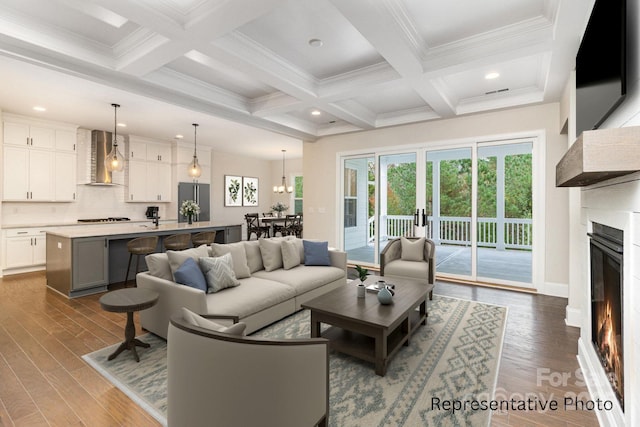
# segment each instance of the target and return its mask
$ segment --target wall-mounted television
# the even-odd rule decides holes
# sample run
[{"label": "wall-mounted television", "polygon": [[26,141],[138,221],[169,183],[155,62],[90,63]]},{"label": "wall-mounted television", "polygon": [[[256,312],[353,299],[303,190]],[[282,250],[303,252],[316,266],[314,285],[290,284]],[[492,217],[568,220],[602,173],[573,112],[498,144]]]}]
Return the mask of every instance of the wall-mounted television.
[{"label": "wall-mounted television", "polygon": [[578,52],[576,58],[576,135],[578,136],[585,130],[597,129],[620,104],[626,95],[626,0],[596,0]]}]

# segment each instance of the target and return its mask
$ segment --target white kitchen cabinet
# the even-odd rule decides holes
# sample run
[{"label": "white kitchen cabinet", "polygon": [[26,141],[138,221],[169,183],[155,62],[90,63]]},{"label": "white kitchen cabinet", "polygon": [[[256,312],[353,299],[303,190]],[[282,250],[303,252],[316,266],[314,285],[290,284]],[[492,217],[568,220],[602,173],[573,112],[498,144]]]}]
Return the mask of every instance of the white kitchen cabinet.
[{"label": "white kitchen cabinet", "polygon": [[20,146],[28,146],[38,148],[46,148],[51,149],[55,147],[55,129],[51,128],[27,124],[29,123],[5,121],[4,124],[4,144]]},{"label": "white kitchen cabinet", "polygon": [[4,191],[3,196],[5,201],[51,201],[55,200],[54,184],[55,180],[53,162],[52,151],[32,149],[28,147],[22,147],[4,146]]},{"label": "white kitchen cabinet", "polygon": [[128,164],[129,168],[128,197],[125,199],[130,202],[143,202],[147,201],[147,161],[139,161],[129,160]]},{"label": "white kitchen cabinet", "polygon": [[46,264],[46,229],[25,228],[23,229],[13,229],[7,230],[4,234],[4,270],[10,269],[32,267]]},{"label": "white kitchen cabinet", "polygon": [[68,152],[55,152],[55,201],[72,201],[76,200],[76,154]]},{"label": "white kitchen cabinet", "polygon": [[75,201],[76,169],[76,150],[77,128],[69,124],[51,122],[5,113],[3,125],[4,144],[3,175],[3,201]]},{"label": "white kitchen cabinet", "polygon": [[133,137],[130,137],[129,144],[128,157],[130,161],[147,161],[147,143],[138,140]]},{"label": "white kitchen cabinet", "polygon": [[76,151],[77,136],[77,132],[75,130],[71,130],[55,129],[55,147],[57,151],[74,152]]},{"label": "white kitchen cabinet", "polygon": [[166,144],[151,144],[147,144],[146,154],[147,161],[154,162],[160,162],[170,164],[172,159],[171,154],[171,149],[170,145]]},{"label": "white kitchen cabinet", "polygon": [[130,136],[128,153],[129,158],[128,184],[126,202],[171,202],[172,194],[172,181],[171,164],[172,154],[170,145],[156,142],[135,136]]}]

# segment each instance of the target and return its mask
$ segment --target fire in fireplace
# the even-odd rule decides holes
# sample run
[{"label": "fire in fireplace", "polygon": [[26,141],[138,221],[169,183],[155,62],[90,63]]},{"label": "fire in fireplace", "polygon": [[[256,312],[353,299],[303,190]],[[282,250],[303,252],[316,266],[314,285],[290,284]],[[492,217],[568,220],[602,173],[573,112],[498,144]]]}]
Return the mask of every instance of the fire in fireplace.
[{"label": "fire in fireplace", "polygon": [[623,272],[622,268],[623,256],[623,231],[600,224],[594,223],[590,241],[591,267],[591,292],[592,340],[597,354],[611,385],[624,411],[624,400],[623,329],[622,296]]}]

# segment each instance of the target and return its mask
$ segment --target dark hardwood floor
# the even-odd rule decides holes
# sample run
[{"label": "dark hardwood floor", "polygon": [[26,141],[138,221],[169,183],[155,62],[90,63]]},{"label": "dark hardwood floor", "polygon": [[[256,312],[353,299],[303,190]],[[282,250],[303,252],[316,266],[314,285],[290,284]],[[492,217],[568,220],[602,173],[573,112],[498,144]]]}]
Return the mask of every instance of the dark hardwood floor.
[{"label": "dark hardwood floor", "polygon": [[[156,421],[81,359],[84,354],[122,341],[126,318],[125,314],[104,312],[100,307],[97,295],[70,300],[46,288],[44,272],[3,277],[0,281],[0,426],[158,426]],[[497,387],[497,398],[519,398],[536,396],[540,399],[554,398],[562,402],[565,393],[586,393],[586,387],[577,385],[573,377],[563,385],[548,381],[537,381],[540,368],[549,373],[574,373],[578,366],[576,358],[578,330],[564,325],[565,299],[439,282],[434,291],[438,294],[508,306],[509,316]],[[558,410],[553,412],[515,411],[493,415],[492,426],[597,426],[595,415],[591,412]],[[136,313],[136,324],[139,329],[139,321]]]}]

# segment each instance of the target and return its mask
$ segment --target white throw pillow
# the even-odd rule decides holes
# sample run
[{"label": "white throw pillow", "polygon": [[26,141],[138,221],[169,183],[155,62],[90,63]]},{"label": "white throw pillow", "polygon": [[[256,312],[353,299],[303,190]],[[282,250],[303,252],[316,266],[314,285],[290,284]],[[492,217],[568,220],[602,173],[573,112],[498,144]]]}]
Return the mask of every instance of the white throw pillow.
[{"label": "white throw pillow", "polygon": [[283,267],[282,253],[281,249],[281,245],[282,239],[266,239],[263,238],[259,239],[260,249],[265,271],[269,272]]},{"label": "white throw pillow", "polygon": [[305,260],[304,257],[304,251],[303,240],[295,236],[287,236],[286,235],[285,240],[294,242],[298,248],[299,251],[300,263],[303,264]]},{"label": "white throw pillow", "polygon": [[235,274],[238,279],[250,277],[251,273],[247,261],[247,257],[244,244],[241,242],[228,244],[219,244],[215,243],[211,244],[211,252],[214,257],[221,256],[230,252],[233,263],[233,266]]},{"label": "white throw pillow", "polygon": [[226,288],[238,286],[240,284],[235,275],[232,262],[231,254],[228,253],[219,257],[201,257],[199,260],[199,264],[204,274],[208,286],[207,293],[214,293]]},{"label": "white throw pillow", "polygon": [[422,237],[414,241],[412,241],[404,237],[401,237],[401,259],[408,261],[423,261],[424,259],[423,255],[424,249],[425,239],[426,238]]},{"label": "white throw pillow", "polygon": [[284,269],[288,270],[301,264],[298,246],[295,241],[287,240],[281,243],[281,248],[283,264]]},{"label": "white throw pillow", "polygon": [[173,274],[171,270],[167,254],[165,253],[154,253],[146,256],[145,261],[149,270],[149,272],[152,276],[172,281],[174,280]]},{"label": "white throw pillow", "polygon": [[246,254],[248,267],[251,273],[264,269],[260,247],[259,243],[256,239],[252,241],[246,241],[242,242],[244,246]]},{"label": "white throw pillow", "polygon": [[233,335],[243,336],[246,328],[246,324],[242,322],[237,323],[231,326],[226,327],[203,317],[191,311],[184,307],[182,307],[182,317],[188,324],[201,327],[210,330],[217,332],[221,332]]},{"label": "white throw pillow", "polygon": [[179,251],[167,250],[166,253],[168,257],[170,267],[174,282],[175,280],[175,272],[184,262],[187,258],[191,258],[198,262],[201,257],[208,257],[209,254],[207,245],[201,245],[200,247],[194,248]]}]

